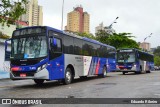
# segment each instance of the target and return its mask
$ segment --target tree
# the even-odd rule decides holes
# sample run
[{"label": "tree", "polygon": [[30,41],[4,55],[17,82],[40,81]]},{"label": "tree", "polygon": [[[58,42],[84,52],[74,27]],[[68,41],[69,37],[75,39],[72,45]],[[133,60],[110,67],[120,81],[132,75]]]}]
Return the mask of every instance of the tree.
[{"label": "tree", "polygon": [[160,56],[154,56],[154,65],[156,66],[160,66]]},{"label": "tree", "polygon": [[124,48],[137,48],[138,50],[139,46],[138,43],[134,40],[130,38],[135,36],[131,36],[131,33],[118,33],[120,34],[114,33],[112,37],[111,35],[109,38],[109,45],[116,47],[117,49]]},{"label": "tree", "polygon": [[97,34],[95,35],[97,35],[96,39],[101,42],[112,46],[116,47],[116,49],[125,48],[139,48],[139,46],[137,42],[130,38],[135,37],[130,35],[132,34],[130,33],[118,33],[120,34],[115,33],[111,34],[105,33],[105,31],[101,31]]},{"label": "tree", "polygon": [[99,30],[96,34],[96,40],[97,40],[103,43],[108,44],[109,44],[109,38],[111,35],[105,32],[107,31],[103,30]]},{"label": "tree", "polygon": [[93,34],[89,34],[84,32],[83,33],[77,32],[79,33],[75,33],[80,36],[85,37],[92,39],[96,39],[94,35]]},{"label": "tree", "polygon": [[160,46],[159,46],[154,50],[153,55],[154,53],[154,63],[156,66],[160,66]]},{"label": "tree", "polygon": [[26,12],[25,8],[24,7],[25,4],[27,4],[27,0],[1,0],[0,3],[0,24],[1,22],[3,26],[6,22],[8,26],[16,20],[18,20],[19,17]]},{"label": "tree", "polygon": [[154,55],[159,56],[160,56],[160,46],[159,46],[154,50],[153,54],[154,52]]}]

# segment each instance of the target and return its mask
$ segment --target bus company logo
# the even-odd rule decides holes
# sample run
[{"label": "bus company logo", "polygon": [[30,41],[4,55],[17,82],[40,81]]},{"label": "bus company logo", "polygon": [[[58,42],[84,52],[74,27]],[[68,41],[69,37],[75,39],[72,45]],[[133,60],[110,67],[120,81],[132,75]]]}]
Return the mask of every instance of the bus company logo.
[{"label": "bus company logo", "polygon": [[11,104],[11,99],[2,99],[2,104]]},{"label": "bus company logo", "polygon": [[36,70],[36,67],[29,67],[30,70]]}]

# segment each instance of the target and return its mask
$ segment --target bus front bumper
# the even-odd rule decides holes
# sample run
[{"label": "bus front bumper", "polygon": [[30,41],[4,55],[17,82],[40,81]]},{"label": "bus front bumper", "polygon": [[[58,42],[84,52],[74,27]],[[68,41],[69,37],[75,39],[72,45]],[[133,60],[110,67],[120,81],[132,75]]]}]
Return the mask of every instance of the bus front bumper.
[{"label": "bus front bumper", "polygon": [[137,70],[136,71],[136,66],[134,66],[130,69],[126,69],[128,68],[120,69],[118,66],[116,70],[118,72],[136,72]]},{"label": "bus front bumper", "polygon": [[[16,72],[11,72],[10,75],[10,79],[15,80],[29,79],[43,79],[48,80],[49,78],[49,74],[47,69],[46,68],[40,71],[36,72],[35,72],[31,74],[30,72],[26,72],[22,73],[23,72],[19,73],[18,71]],[[21,74],[25,74],[23,75],[21,77]]]}]

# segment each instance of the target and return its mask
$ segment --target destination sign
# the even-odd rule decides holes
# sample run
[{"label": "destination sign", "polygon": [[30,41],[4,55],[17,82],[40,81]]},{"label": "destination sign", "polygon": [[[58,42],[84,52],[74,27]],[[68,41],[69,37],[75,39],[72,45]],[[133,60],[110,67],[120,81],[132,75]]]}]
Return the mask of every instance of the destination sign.
[{"label": "destination sign", "polygon": [[18,36],[31,34],[44,33],[45,33],[45,27],[34,27],[32,28],[25,28],[14,31],[13,36]]},{"label": "destination sign", "polygon": [[121,50],[118,52],[133,52],[133,50]]}]

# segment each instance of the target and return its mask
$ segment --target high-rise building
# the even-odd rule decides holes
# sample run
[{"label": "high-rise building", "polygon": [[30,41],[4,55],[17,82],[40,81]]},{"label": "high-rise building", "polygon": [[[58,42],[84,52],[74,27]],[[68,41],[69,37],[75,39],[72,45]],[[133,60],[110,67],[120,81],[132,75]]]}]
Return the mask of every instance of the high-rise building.
[{"label": "high-rise building", "polygon": [[27,5],[25,5],[26,10],[26,14],[23,14],[20,18],[21,21],[25,21],[28,22],[29,26],[37,26],[41,25],[39,26],[43,25],[43,17],[42,6],[39,6],[38,4],[38,0],[29,0]]},{"label": "high-rise building", "polygon": [[90,16],[87,12],[83,12],[83,10],[82,6],[77,6],[72,12],[68,13],[67,18],[67,27],[66,25],[65,30],[73,32],[82,32],[89,33],[90,28],[89,30],[90,20]]},{"label": "high-rise building", "polygon": [[141,48],[144,50],[150,51],[151,47],[151,44],[147,42],[143,42],[141,43],[139,42],[140,49]]},{"label": "high-rise building", "polygon": [[90,20],[90,16],[87,12],[84,12],[83,16],[84,15],[83,28],[83,32],[89,33],[89,26],[90,22],[89,18]]},{"label": "high-rise building", "polygon": [[108,26],[104,27],[103,22],[99,24],[100,25],[95,28],[95,33],[98,33],[98,31],[102,30],[109,34],[111,34],[115,33],[115,31],[112,27]]},{"label": "high-rise building", "polygon": [[95,33],[98,33],[98,31],[103,30],[104,30],[103,22],[99,24],[100,25],[95,28]]}]

